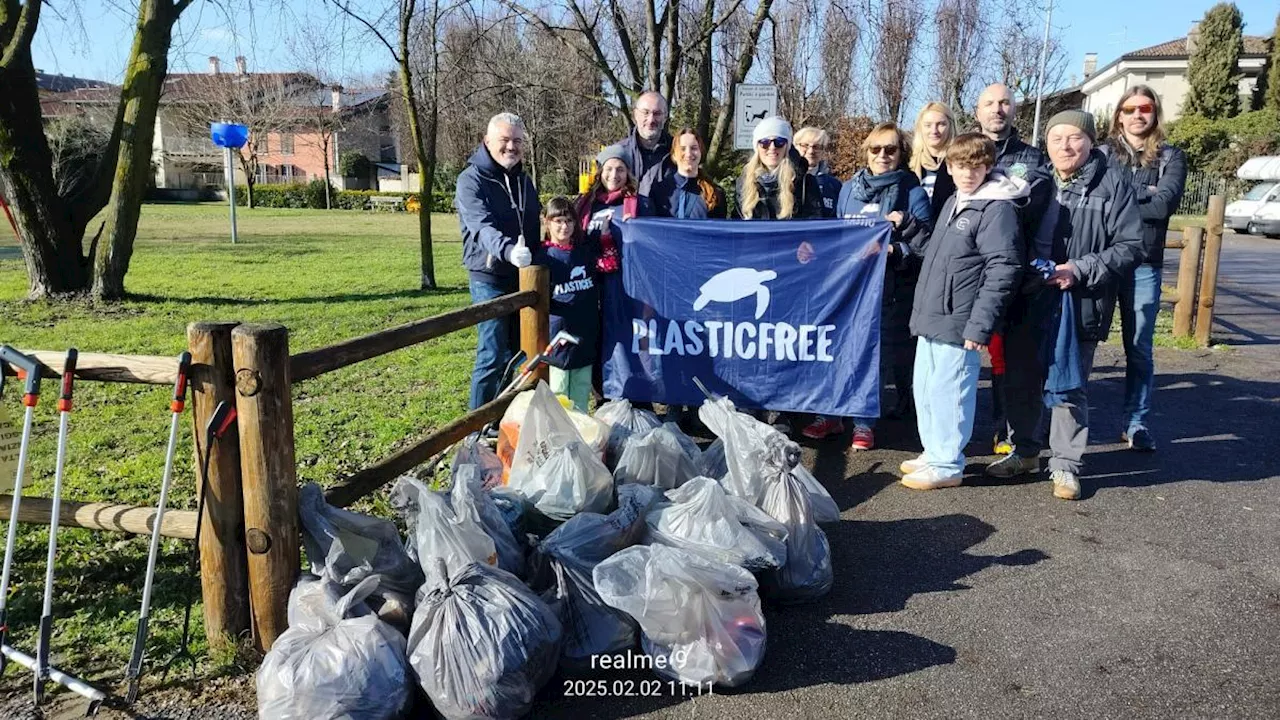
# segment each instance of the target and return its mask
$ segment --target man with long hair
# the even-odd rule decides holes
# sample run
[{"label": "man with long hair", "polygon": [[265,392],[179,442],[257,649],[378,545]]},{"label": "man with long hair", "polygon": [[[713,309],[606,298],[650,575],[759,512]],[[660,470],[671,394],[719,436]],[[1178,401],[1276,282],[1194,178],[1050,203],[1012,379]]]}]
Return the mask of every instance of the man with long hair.
[{"label": "man with long hair", "polygon": [[1144,262],[1122,279],[1118,296],[1126,361],[1126,376],[1123,414],[1125,424],[1120,438],[1133,450],[1151,452],[1157,447],[1148,426],[1155,376],[1153,347],[1154,329],[1160,301],[1164,244],[1170,217],[1178,209],[1185,186],[1188,165],[1183,151],[1164,142],[1160,101],[1156,92],[1146,85],[1136,85],[1127,90],[1116,105],[1107,143],[1100,148],[1109,158],[1110,165],[1126,172],[1131,178],[1142,221]]}]

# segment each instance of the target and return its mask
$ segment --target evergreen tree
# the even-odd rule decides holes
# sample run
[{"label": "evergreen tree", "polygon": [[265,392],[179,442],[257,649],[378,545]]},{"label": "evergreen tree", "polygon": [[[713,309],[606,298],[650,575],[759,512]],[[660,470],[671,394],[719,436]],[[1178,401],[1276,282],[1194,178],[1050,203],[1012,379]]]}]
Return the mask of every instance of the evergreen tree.
[{"label": "evergreen tree", "polygon": [[1240,110],[1238,60],[1243,48],[1242,15],[1233,3],[1220,3],[1207,11],[1199,26],[1199,37],[1189,61],[1188,78],[1190,87],[1182,112],[1186,114],[1200,114],[1212,120],[1236,116]]},{"label": "evergreen tree", "polygon": [[1264,107],[1280,115],[1280,14],[1277,14],[1275,29],[1272,35],[1269,59],[1269,68],[1266,78],[1266,90]]}]

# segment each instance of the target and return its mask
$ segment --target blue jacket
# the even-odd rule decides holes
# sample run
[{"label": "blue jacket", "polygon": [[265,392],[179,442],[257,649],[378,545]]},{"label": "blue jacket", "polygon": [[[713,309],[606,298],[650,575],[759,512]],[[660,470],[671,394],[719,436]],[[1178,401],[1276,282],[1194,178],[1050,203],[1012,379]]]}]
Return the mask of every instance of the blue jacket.
[{"label": "blue jacket", "polygon": [[897,252],[896,262],[886,266],[898,270],[918,269],[933,223],[930,199],[913,173],[905,169],[874,175],[864,168],[842,186],[837,205],[837,216],[843,218],[869,216],[882,219],[895,210],[904,214],[903,226],[894,228],[893,237]]},{"label": "blue jacket", "polygon": [[688,178],[676,172],[658,178],[648,189],[647,195],[655,216],[683,219],[725,219],[727,215],[727,204],[724,191],[715,185],[715,209],[710,210],[695,179]]},{"label": "blue jacket", "polygon": [[509,171],[494,161],[485,147],[481,144],[472,155],[467,166],[458,176],[454,202],[463,239],[463,263],[473,279],[513,291],[518,286],[518,270],[507,261],[507,255],[522,234],[537,260],[541,208],[536,188],[519,163]]},{"label": "blue jacket", "polygon": [[601,324],[599,280],[595,265],[598,255],[588,244],[579,240],[571,250],[545,245],[543,264],[549,268],[551,289],[550,332],[552,336],[564,329],[581,340],[578,345],[561,349],[552,355],[552,364],[563,369],[574,369],[593,365],[597,359]]},{"label": "blue jacket", "polygon": [[830,172],[829,164],[825,161],[820,163],[812,173],[818,184],[823,200],[822,218],[836,218],[836,207],[842,187],[842,182]]}]

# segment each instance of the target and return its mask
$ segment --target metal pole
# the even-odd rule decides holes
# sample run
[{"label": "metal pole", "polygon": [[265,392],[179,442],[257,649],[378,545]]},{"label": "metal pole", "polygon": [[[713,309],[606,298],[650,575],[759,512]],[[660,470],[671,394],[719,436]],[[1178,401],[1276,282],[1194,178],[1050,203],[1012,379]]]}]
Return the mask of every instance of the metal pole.
[{"label": "metal pole", "polygon": [[1033,131],[1033,146],[1038,147],[1045,72],[1046,72],[1048,45],[1050,34],[1053,5],[1053,0],[1049,0],[1046,19],[1039,72],[1037,83],[1037,93]]},{"label": "metal pole", "polygon": [[225,151],[225,173],[227,181],[227,190],[230,213],[231,235],[231,240],[234,245],[237,241],[236,205],[235,198],[234,170],[232,154],[232,148],[226,146]]}]

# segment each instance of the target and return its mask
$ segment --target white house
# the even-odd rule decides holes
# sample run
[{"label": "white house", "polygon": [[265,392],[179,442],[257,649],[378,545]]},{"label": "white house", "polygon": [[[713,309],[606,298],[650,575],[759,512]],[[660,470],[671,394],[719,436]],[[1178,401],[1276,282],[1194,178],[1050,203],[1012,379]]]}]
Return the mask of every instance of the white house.
[{"label": "white house", "polygon": [[[1097,53],[1085,54],[1084,79],[1080,89],[1084,96],[1084,109],[1098,116],[1110,117],[1123,93],[1132,85],[1149,84],[1160,96],[1164,109],[1164,120],[1169,121],[1179,118],[1189,88],[1187,74],[1189,57],[1199,39],[1199,22],[1194,22],[1187,36],[1124,54],[1101,69],[1096,71]],[[1239,91],[1245,109],[1252,102],[1260,75],[1264,73],[1272,38],[1246,35],[1243,39],[1243,50],[1237,67],[1240,74]]]}]

